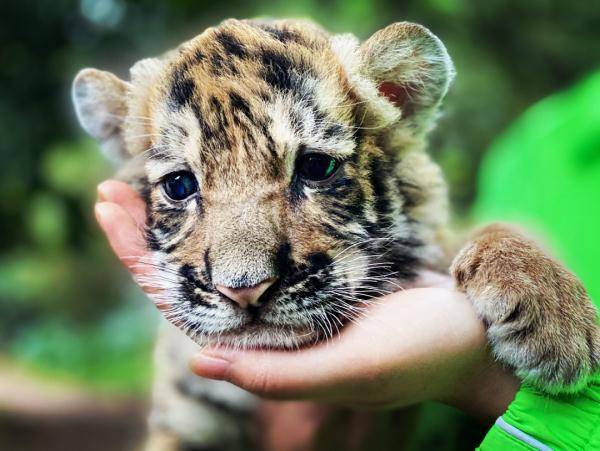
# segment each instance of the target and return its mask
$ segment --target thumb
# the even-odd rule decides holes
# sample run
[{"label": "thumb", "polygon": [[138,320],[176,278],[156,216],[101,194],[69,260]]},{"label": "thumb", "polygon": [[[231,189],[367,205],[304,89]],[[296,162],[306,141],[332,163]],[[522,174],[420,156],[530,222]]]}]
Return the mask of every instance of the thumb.
[{"label": "thumb", "polygon": [[140,286],[151,298],[159,309],[168,310],[168,303],[161,294],[161,288],[155,283],[148,283],[155,271],[154,265],[148,255],[142,227],[139,222],[140,216],[136,219],[120,204],[110,201],[104,201],[96,204],[95,209],[96,218],[107,237],[110,245],[117,256],[127,268]]},{"label": "thumb", "polygon": [[357,379],[369,363],[362,361],[364,353],[358,351],[352,338],[346,341],[344,337],[324,344],[320,344],[313,347],[292,352],[271,350],[236,350],[210,347],[205,349],[192,360],[191,368],[197,375],[213,379],[225,380],[262,397],[278,399],[336,399],[336,387],[341,388],[352,380]]}]

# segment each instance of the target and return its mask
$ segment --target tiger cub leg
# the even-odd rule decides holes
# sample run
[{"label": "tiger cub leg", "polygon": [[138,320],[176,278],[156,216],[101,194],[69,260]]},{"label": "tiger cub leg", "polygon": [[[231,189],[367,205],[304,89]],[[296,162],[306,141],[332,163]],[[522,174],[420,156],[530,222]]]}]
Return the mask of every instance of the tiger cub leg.
[{"label": "tiger cub leg", "polygon": [[169,324],[165,324],[157,342],[155,353],[155,370],[152,403],[150,415],[148,436],[144,447],[144,451],[246,451],[254,449],[253,417],[257,406],[257,399],[252,395],[226,382],[214,381],[198,377],[190,371],[188,363],[200,348],[180,330]]},{"label": "tiger cub leg", "polygon": [[546,255],[536,244],[520,235],[506,226],[495,224],[482,229],[457,255],[451,267],[451,271],[457,287],[467,295],[486,326],[488,339],[495,357],[501,362],[513,369],[519,378],[548,393],[573,392],[585,386],[588,377],[599,368],[600,356],[600,335],[595,309],[580,281],[559,263]]}]

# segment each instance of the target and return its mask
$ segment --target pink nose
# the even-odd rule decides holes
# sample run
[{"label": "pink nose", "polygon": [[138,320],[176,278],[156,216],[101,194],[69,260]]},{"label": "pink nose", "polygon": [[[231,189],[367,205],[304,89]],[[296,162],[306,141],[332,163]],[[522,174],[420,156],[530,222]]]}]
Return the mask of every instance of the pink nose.
[{"label": "pink nose", "polygon": [[215,286],[217,290],[231,300],[238,304],[242,308],[246,308],[250,305],[255,306],[259,305],[259,299],[269,287],[273,285],[277,279],[275,278],[271,278],[263,281],[256,285],[248,287],[233,288],[220,285]]}]

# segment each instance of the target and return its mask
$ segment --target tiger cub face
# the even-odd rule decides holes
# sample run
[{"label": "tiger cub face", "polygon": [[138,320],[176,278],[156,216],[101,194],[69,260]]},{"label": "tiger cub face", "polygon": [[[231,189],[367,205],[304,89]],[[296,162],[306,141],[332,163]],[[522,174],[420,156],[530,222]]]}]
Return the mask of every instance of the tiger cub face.
[{"label": "tiger cub face", "polygon": [[158,288],[157,300],[168,306],[166,315],[198,341],[211,340],[238,346],[267,347],[294,347],[331,336],[347,321],[360,313],[362,302],[413,276],[417,266],[434,262],[445,219],[445,188],[439,172],[423,151],[423,141],[454,73],[443,44],[425,28],[414,24],[398,23],[381,30],[361,45],[352,35],[331,36],[311,23],[294,21],[267,22],[227,20],[158,59],[142,60],[133,67],[129,83],[109,73],[86,68],[75,78],[72,95],[82,127],[99,141],[104,151],[122,166],[121,171],[147,200],[147,228],[145,235],[155,271],[144,281]]}]

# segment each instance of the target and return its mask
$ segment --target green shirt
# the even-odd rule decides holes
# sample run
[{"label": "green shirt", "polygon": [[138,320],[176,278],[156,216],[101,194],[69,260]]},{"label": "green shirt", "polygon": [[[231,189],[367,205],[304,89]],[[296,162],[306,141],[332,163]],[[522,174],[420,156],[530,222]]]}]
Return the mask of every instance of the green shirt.
[{"label": "green shirt", "polygon": [[575,395],[567,395],[552,397],[543,394],[529,386],[522,386],[508,409],[498,420],[489,432],[478,449],[482,451],[513,450],[595,451],[600,450],[600,374],[598,374],[585,390]]}]

